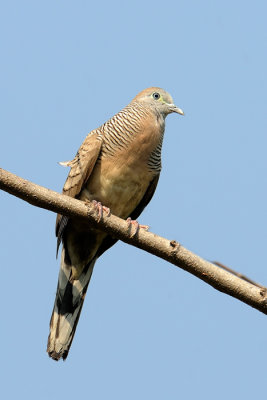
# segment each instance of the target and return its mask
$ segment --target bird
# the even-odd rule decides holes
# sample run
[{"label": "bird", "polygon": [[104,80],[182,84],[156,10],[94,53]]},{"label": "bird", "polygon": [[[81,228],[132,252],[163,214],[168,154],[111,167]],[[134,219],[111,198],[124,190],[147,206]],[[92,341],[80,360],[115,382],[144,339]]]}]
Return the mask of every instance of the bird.
[{"label": "bird", "polygon": [[[71,167],[63,189],[63,194],[86,202],[95,201],[113,214],[124,219],[136,220],[150,201],[156,189],[161,170],[161,152],[165,126],[165,119],[168,114],[175,113],[184,115],[183,111],[175,105],[170,94],[161,88],[155,87],[150,87],[137,94],[129,104],[97,129],[91,131],[86,137],[73,160],[60,163],[64,166]],[[91,226],[86,222],[57,214],[56,224],[57,250],[62,242],[62,248],[59,275],[55,301],[50,322],[50,330],[47,346],[48,355],[56,361],[67,358],[73,339],[95,263],[97,259],[118,240],[106,233]]]}]

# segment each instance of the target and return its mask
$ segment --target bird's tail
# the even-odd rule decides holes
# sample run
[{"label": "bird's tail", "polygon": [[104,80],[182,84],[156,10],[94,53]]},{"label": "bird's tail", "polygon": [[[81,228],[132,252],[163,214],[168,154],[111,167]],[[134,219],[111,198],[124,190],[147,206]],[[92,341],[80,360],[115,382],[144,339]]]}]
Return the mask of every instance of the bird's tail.
[{"label": "bird's tail", "polygon": [[86,292],[93,270],[95,259],[90,262],[84,269],[79,278],[80,279],[71,280],[71,267],[65,263],[64,247],[62,251],[61,265],[55,302],[50,322],[50,333],[48,338],[47,351],[49,356],[55,360],[66,359],[74,336],[83,304]]}]

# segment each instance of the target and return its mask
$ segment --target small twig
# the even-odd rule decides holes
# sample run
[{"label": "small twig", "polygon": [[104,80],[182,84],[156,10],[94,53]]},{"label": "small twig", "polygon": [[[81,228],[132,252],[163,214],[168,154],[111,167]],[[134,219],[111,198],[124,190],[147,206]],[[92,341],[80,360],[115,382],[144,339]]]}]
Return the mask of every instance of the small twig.
[{"label": "small twig", "polygon": [[229,267],[226,266],[220,262],[216,261],[212,261],[212,263],[227,271],[243,280],[256,286],[263,289],[265,287],[252,280],[246,276],[241,273],[238,272],[234,270]]}]

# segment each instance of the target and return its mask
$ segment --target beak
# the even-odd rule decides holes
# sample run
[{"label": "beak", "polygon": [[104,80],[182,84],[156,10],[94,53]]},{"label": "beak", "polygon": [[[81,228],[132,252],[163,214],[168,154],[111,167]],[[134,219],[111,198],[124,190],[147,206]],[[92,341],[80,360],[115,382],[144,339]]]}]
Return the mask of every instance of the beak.
[{"label": "beak", "polygon": [[184,114],[183,110],[179,108],[174,104],[169,104],[170,112],[174,112],[180,114],[180,115],[184,115]]}]

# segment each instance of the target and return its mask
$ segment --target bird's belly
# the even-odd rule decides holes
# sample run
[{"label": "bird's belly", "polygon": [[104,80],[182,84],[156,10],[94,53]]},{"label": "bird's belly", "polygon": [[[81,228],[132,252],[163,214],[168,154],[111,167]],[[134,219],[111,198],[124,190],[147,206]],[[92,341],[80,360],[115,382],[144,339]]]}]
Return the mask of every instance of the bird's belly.
[{"label": "bird's belly", "polygon": [[146,167],[142,166],[138,166],[134,169],[127,166],[122,167],[115,165],[107,165],[104,167],[100,163],[95,169],[86,186],[81,193],[81,200],[95,200],[99,201],[104,205],[110,208],[111,212],[112,213],[122,218],[127,218],[135,209],[142,199],[147,189],[152,178],[148,172]]}]

